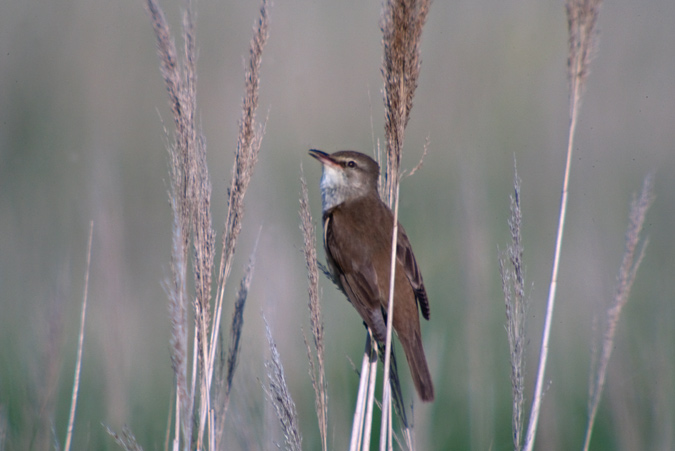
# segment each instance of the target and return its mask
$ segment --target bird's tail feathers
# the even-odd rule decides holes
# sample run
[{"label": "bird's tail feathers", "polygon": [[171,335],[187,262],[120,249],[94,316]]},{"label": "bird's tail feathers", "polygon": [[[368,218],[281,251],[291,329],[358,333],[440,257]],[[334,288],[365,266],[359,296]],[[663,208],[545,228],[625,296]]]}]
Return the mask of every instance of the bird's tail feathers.
[{"label": "bird's tail feathers", "polygon": [[427,364],[420,333],[416,332],[408,339],[400,340],[406,356],[414,384],[419,395],[422,401],[429,402],[434,400],[434,388],[430,372]]}]

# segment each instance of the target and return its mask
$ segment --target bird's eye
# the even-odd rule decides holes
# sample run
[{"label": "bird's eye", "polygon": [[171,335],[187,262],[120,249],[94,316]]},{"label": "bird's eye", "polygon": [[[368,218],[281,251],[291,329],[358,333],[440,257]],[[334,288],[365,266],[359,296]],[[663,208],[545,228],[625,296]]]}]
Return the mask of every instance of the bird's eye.
[{"label": "bird's eye", "polygon": [[356,162],[352,160],[351,160],[347,162],[347,166],[350,168],[355,168],[356,166]]}]

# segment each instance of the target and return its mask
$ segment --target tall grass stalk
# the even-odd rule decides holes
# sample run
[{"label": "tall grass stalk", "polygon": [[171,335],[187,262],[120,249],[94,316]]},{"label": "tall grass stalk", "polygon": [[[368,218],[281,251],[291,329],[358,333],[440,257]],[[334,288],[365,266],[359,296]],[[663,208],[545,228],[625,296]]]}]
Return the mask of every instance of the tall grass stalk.
[{"label": "tall grass stalk", "polygon": [[624,252],[617,279],[613,300],[606,314],[599,358],[591,375],[591,381],[589,391],[588,419],[583,449],[587,451],[589,449],[592,432],[600,401],[605,383],[608,365],[614,345],[614,339],[623,308],[626,304],[638,269],[643,259],[648,240],[644,240],[642,246],[638,248],[646,214],[654,199],[653,190],[653,175],[649,174],[644,180],[641,192],[639,197],[634,197],[631,205]]},{"label": "tall grass stalk", "polygon": [[[349,451],[355,451],[358,449],[363,437],[363,430],[367,393],[367,386],[369,378],[364,374],[368,372],[370,361],[369,354],[366,350],[362,359],[359,386],[355,410],[352,420],[352,428]],[[367,340],[367,346],[370,344]]]},{"label": "tall grass stalk", "polygon": [[319,274],[315,242],[315,231],[309,206],[308,191],[306,181],[302,173],[301,180],[301,189],[300,208],[301,228],[303,235],[303,247],[308,277],[308,288],[310,320],[314,347],[314,352],[303,333],[310,366],[310,374],[315,396],[315,408],[317,416],[323,451],[327,451],[328,407],[327,382],[325,373],[324,344],[324,328],[319,295]]},{"label": "tall grass stalk", "polygon": [[[241,229],[241,224],[243,217],[243,202],[257,159],[264,133],[264,125],[260,126],[256,119],[258,101],[260,70],[262,55],[268,36],[270,1],[262,0],[259,12],[259,16],[250,46],[248,63],[245,75],[245,93],[242,104],[242,114],[240,119],[235,161],[232,171],[232,177],[229,191],[228,207],[222,243],[223,249],[221,255],[216,306],[217,311],[221,311],[226,281],[231,269],[231,265],[234,254],[236,242]],[[214,324],[214,330],[218,330],[220,318],[219,314]],[[215,352],[215,338],[211,344],[211,351]]]},{"label": "tall grass stalk", "polygon": [[[216,391],[215,396],[217,404],[217,425],[215,437],[215,443],[223,443],[226,417],[229,405],[234,375],[238,364],[241,346],[241,337],[243,329],[244,319],[243,315],[249,290],[252,282],[255,265],[255,259],[261,228],[259,232],[244,275],[241,280],[235,299],[234,308],[232,315],[229,344],[227,351],[227,357],[219,359]],[[221,336],[221,353],[225,345]]]},{"label": "tall grass stalk", "polygon": [[286,443],[286,449],[293,451],[302,451],[302,436],[300,432],[296,408],[287,385],[284,371],[280,356],[278,351],[270,329],[266,319],[263,317],[267,339],[270,351],[270,359],[265,364],[268,384],[264,389],[275,410],[277,417],[280,422]]},{"label": "tall grass stalk", "polygon": [[377,369],[377,352],[373,346],[374,340],[371,330],[368,328],[364,354],[360,374],[360,381],[352,428],[350,444],[350,451],[356,451],[370,445],[371,430],[375,388]]},{"label": "tall grass stalk", "polygon": [[[265,128],[256,122],[261,57],[268,35],[269,1],[262,0],[249,54],[249,60],[245,76],[245,88],[231,183],[228,193],[228,206],[217,278],[215,305],[211,310],[215,246],[215,235],[211,223],[211,186],[207,164],[205,140],[197,119],[196,74],[196,36],[192,0],[186,0],[182,24],[184,47],[180,61],[168,23],[157,0],[145,0],[155,33],[161,73],[167,90],[175,128],[172,142],[168,147],[170,159],[170,200],[173,216],[173,236],[170,280],[165,284],[168,295],[171,324],[171,358],[176,381],[175,427],[173,449],[219,449],[218,432],[227,402],[214,407],[212,384],[216,361],[221,354],[217,352],[225,286],[230,272],[236,244],[242,225],[244,197],[251,179]],[[190,261],[192,265],[195,294],[187,294],[187,272]],[[237,356],[230,355],[230,369],[234,371]],[[192,416],[197,402],[198,410],[197,422]],[[194,326],[190,328],[190,308],[193,312]],[[232,373],[228,373],[226,383],[231,384]],[[235,340],[241,330],[232,332]],[[192,434],[196,426],[196,439]],[[188,350],[192,347],[192,359]],[[240,347],[234,346],[235,353]]]},{"label": "tall grass stalk", "polygon": [[[384,364],[384,400],[381,429],[380,450],[393,449],[392,436],[390,376],[391,346],[394,306],[394,288],[398,226],[398,197],[401,172],[400,165],[405,131],[410,115],[421,67],[420,49],[422,32],[430,6],[430,0],[386,0],[383,9],[381,26],[384,54],[382,71],[384,82],[385,132],[386,143],[385,200],[394,213],[393,225],[391,265]],[[407,423],[405,424],[406,436],[410,436]]]},{"label": "tall grass stalk", "polygon": [[524,418],[524,388],[526,329],[526,313],[529,303],[525,293],[525,283],[521,229],[522,215],[520,203],[521,196],[520,189],[520,182],[514,160],[514,194],[510,197],[511,211],[511,216],[508,222],[511,236],[511,242],[503,252],[499,252],[499,266],[505,302],[506,320],[506,328],[510,351],[512,398],[512,430],[514,449],[519,451],[522,447]]},{"label": "tall grass stalk", "polygon": [[389,296],[387,312],[387,331],[385,349],[383,385],[383,403],[380,436],[380,450],[393,449],[392,436],[392,412],[390,378],[390,370],[392,350],[393,315],[394,311],[394,288],[396,264],[398,227],[398,208],[399,204],[398,200],[400,183],[396,183],[393,199],[394,211],[394,226],[392,234],[391,260],[390,273]]},{"label": "tall grass stalk", "polygon": [[80,378],[85,330],[85,325],[89,278],[91,262],[91,255],[94,221],[90,221],[90,228],[87,251],[87,257],[84,284],[84,288],[80,322],[80,328],[78,340],[78,347],[76,364],[74,376],[73,387],[69,417],[65,442],[64,445],[64,451],[69,451],[71,446],[78,395]]},{"label": "tall grass stalk", "polygon": [[596,26],[601,0],[567,0],[566,6],[569,36],[568,63],[568,72],[570,104],[570,119],[568,133],[568,142],[556,240],[547,305],[535,390],[530,415],[524,449],[528,451],[533,450],[545,382],[545,372],[548,354],[550,334],[556,296],[558,273],[567,208],[569,183],[575,132],[583,92],[589,71],[590,64],[596,40]]}]

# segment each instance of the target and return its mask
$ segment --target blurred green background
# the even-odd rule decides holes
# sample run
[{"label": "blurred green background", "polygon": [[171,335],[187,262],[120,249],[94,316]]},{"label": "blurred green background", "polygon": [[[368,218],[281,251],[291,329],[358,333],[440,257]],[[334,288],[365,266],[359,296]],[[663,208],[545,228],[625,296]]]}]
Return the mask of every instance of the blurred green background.
[{"label": "blurred green background", "polygon": [[[168,174],[162,122],[173,125],[155,53],[155,37],[141,1],[5,0],[0,5],[0,413],[7,449],[49,449],[53,436],[63,443],[71,390],[90,221],[95,221],[82,380],[74,440],[74,449],[118,449],[100,423],[118,430],[127,423],[146,450],[162,449],[172,394],[167,298],[161,284],[169,274],[171,210],[167,201]],[[530,290],[527,401],[533,388],[551,264],[564,164],[568,115],[566,68],[567,26],[563,2],[514,1],[434,2],[422,39],[423,68],[405,141],[404,168],[415,167],[427,136],[431,144],[422,170],[402,183],[400,213],[422,269],[431,301],[432,321],[423,325],[425,345],[438,395],[433,405],[414,405],[418,449],[512,450],[509,364],[497,254],[509,241],[507,221],[515,155],[522,184],[525,259]],[[620,324],[591,449],[675,449],[675,257],[675,207],[675,3],[671,0],[607,2],[601,11],[599,44],[583,103],[572,170],[568,215],[537,450],[579,449],[583,441],[594,318],[610,301],[622,254],[630,199],[650,171],[655,171],[657,196],[646,222],[649,247]],[[245,315],[242,355],[227,425],[232,449],[270,449],[281,439],[275,418],[260,389],[267,355],[262,315],[270,322],[297,406],[306,449],[320,448],[302,329],[308,330],[306,283],[298,216],[301,164],[308,180],[315,223],[320,217],[319,166],[307,154],[308,148],[372,150],[383,138],[379,1],[308,2],[280,0],[272,7],[269,43],[263,57],[259,117],[269,117],[260,157],[246,200],[246,217],[228,293],[230,302],[261,227],[254,280]],[[199,101],[213,186],[214,224],[220,239],[243,90],[243,68],[258,8],[257,1],[203,1],[198,2]],[[322,282],[329,375],[329,442],[332,449],[346,448],[357,382],[347,358],[359,362],[365,335],[357,314],[325,278]],[[181,4],[161,2],[177,32]]]}]

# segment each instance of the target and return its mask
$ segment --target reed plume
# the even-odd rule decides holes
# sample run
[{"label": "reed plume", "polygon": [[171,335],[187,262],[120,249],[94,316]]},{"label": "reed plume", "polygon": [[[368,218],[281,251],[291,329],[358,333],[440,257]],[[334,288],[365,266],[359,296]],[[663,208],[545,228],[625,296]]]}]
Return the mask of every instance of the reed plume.
[{"label": "reed plume", "polygon": [[506,328],[510,351],[512,402],[512,431],[514,450],[521,450],[523,439],[522,435],[524,422],[524,384],[526,332],[526,312],[528,308],[529,301],[525,294],[525,272],[523,260],[524,249],[522,244],[521,231],[522,215],[520,202],[521,198],[520,181],[514,162],[514,194],[510,196],[510,205],[511,215],[508,223],[511,236],[511,242],[503,252],[499,252],[499,265],[506,310]]},{"label": "reed plume", "polygon": [[[183,55],[180,59],[165,15],[156,0],[147,0],[146,5],[155,33],[161,72],[167,91],[175,129],[169,145],[170,200],[173,216],[173,231],[171,261],[171,275],[165,286],[168,294],[171,323],[171,358],[176,381],[175,423],[173,449],[217,448],[224,418],[215,419],[216,411],[212,406],[212,380],[217,360],[224,292],[244,214],[244,197],[251,179],[261,144],[264,128],[256,123],[261,56],[268,36],[269,2],[262,0],[259,18],[254,31],[245,78],[245,88],[231,183],[228,192],[228,206],[217,278],[215,305],[211,309],[214,268],[215,238],[211,217],[211,185],[207,163],[205,141],[197,116],[196,34],[192,2],[186,0],[182,23]],[[239,348],[244,301],[250,280],[250,276],[236,303],[224,392],[228,400]],[[187,291],[187,274],[190,261],[192,265],[195,294],[190,296]],[[194,336],[190,339],[190,309],[194,319]],[[217,412],[224,417],[227,403],[223,402]],[[199,409],[197,421],[192,417],[196,401]],[[193,443],[193,427],[197,425],[196,443]],[[203,437],[208,424],[208,436]]]},{"label": "reed plume", "polygon": [[590,68],[591,59],[596,42],[596,27],[601,1],[597,0],[567,0],[566,7],[568,22],[569,41],[568,56],[568,72],[570,108],[570,119],[568,131],[567,152],[560,206],[559,217],[546,312],[536,383],[525,442],[524,449],[529,451],[533,449],[541,405],[545,380],[545,372],[548,354],[550,333],[556,297],[558,271],[566,216],[570,174],[576,127],[583,92]]},{"label": "reed plume", "polygon": [[648,240],[644,239],[643,244],[639,246],[642,230],[647,212],[654,200],[653,187],[654,182],[652,173],[645,178],[640,196],[634,196],[630,207],[629,222],[625,237],[625,248],[618,275],[613,299],[606,313],[604,324],[604,332],[601,339],[600,354],[591,373],[589,390],[588,420],[585,436],[584,447],[585,451],[589,449],[592,432],[605,383],[608,365],[614,346],[614,339],[623,308],[628,301],[633,283],[640,265],[644,257]]},{"label": "reed plume", "polygon": [[324,344],[324,328],[319,295],[319,273],[315,242],[315,231],[309,206],[307,183],[302,173],[301,180],[301,189],[300,208],[301,228],[303,236],[303,251],[307,268],[310,321],[314,347],[313,351],[306,337],[303,333],[304,342],[306,346],[310,368],[310,375],[315,395],[315,406],[323,451],[327,450],[328,406],[327,383],[325,375]]}]

